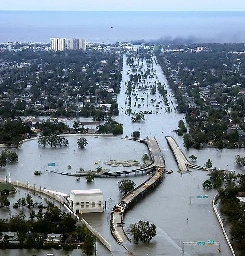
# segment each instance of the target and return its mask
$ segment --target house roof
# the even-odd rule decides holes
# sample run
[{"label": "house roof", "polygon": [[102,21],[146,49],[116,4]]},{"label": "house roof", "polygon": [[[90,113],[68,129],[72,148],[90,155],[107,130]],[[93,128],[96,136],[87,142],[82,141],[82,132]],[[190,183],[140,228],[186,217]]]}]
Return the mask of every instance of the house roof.
[{"label": "house roof", "polygon": [[99,189],[91,189],[87,190],[71,190],[71,194],[77,195],[84,194],[102,194],[102,191]]}]

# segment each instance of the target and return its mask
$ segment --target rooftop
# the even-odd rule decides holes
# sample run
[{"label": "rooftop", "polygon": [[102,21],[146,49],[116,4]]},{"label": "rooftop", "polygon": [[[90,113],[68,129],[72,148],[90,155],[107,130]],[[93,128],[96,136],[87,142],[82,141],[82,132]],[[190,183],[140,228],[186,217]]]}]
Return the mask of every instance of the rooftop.
[{"label": "rooftop", "polygon": [[71,194],[77,195],[78,194],[102,194],[102,191],[99,189],[91,189],[87,190],[71,190]]}]

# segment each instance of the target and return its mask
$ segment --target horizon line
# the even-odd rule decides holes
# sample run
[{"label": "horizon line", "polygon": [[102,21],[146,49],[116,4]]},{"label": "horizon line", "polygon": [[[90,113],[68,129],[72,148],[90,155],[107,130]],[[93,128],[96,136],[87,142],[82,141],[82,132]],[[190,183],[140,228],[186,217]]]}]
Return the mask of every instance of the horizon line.
[{"label": "horizon line", "polygon": [[60,9],[61,10],[53,9],[29,9],[31,10],[23,9],[8,9],[0,10],[0,12],[5,11],[16,11],[16,12],[20,11],[33,12],[37,11],[41,11],[46,12],[44,11],[50,12],[48,11],[57,12],[55,11],[60,12],[243,12],[245,11],[245,7],[244,9],[240,9],[236,8],[238,9],[205,9],[200,10],[196,9],[180,10],[174,10],[170,9],[166,10],[158,10],[160,9],[154,10],[136,10],[138,9],[132,10],[109,10],[71,10],[73,9],[68,10]]}]

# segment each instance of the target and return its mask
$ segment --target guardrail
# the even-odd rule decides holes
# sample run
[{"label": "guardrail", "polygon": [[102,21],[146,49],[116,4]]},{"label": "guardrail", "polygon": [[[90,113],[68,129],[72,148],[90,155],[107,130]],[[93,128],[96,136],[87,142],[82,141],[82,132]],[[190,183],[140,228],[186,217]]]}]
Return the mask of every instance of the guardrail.
[{"label": "guardrail", "polygon": [[235,253],[233,248],[230,242],[229,237],[228,237],[223,224],[222,218],[221,218],[217,208],[216,205],[217,200],[217,196],[216,194],[212,202],[213,209],[215,213],[219,223],[221,227],[223,233],[228,245],[233,256],[235,256]]}]

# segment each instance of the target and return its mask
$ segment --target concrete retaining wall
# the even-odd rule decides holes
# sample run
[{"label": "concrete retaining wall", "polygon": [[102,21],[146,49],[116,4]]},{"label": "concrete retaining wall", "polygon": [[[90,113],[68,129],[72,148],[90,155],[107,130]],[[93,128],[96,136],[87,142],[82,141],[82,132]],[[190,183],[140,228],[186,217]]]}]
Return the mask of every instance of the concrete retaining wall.
[{"label": "concrete retaining wall", "polygon": [[212,203],[213,209],[215,213],[221,228],[225,238],[230,249],[233,256],[235,256],[235,253],[228,237],[223,224],[221,217],[216,206],[217,196],[218,195],[216,195],[213,200]]}]

